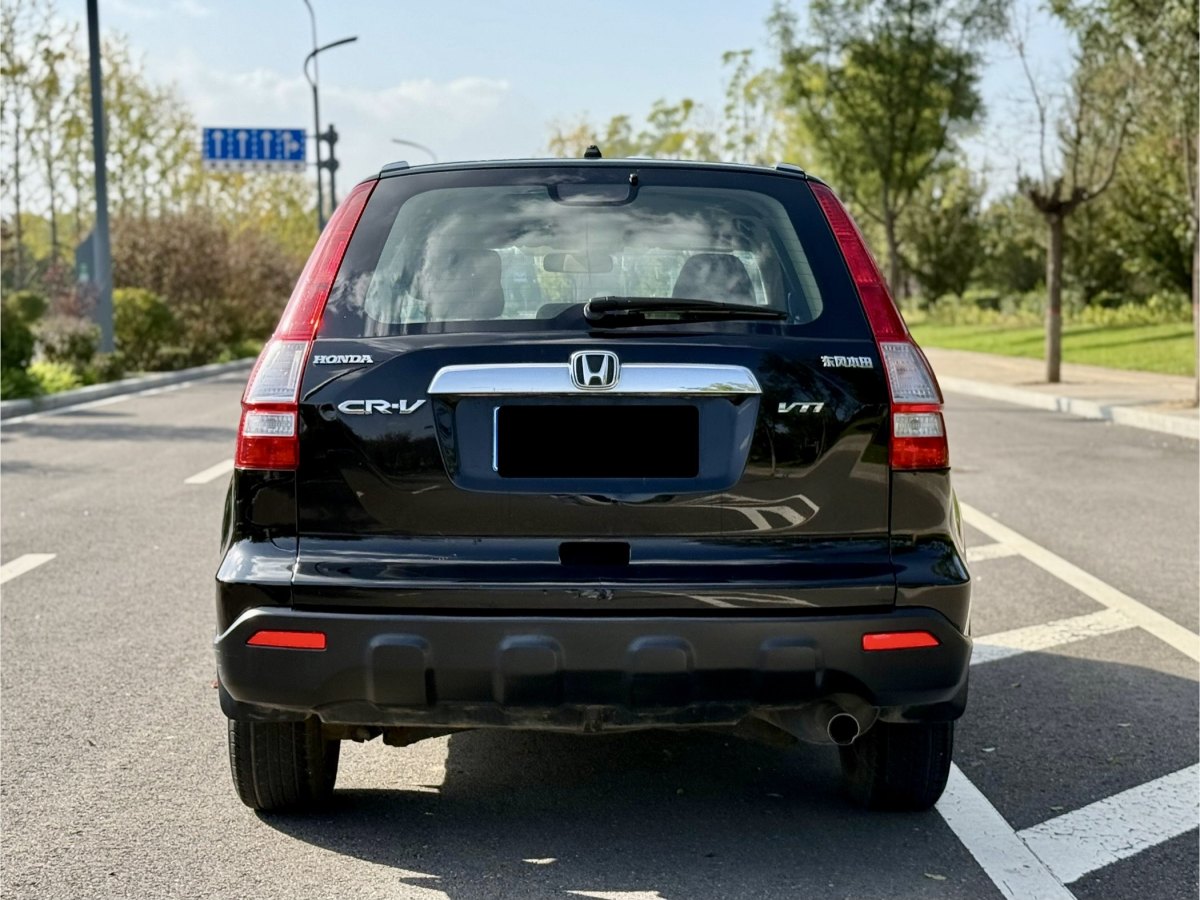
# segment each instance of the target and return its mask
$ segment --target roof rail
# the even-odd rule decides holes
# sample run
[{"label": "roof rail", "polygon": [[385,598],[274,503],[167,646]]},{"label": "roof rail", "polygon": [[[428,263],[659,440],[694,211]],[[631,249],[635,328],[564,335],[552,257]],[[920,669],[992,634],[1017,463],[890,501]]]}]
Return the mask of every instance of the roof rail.
[{"label": "roof rail", "polygon": [[782,171],[800,175],[800,176],[807,177],[807,173],[799,166],[788,162],[778,162],[774,168],[779,171]]},{"label": "roof rail", "polygon": [[380,176],[393,172],[401,171],[410,168],[410,164],[405,160],[400,160],[389,163],[383,166],[380,171]]}]

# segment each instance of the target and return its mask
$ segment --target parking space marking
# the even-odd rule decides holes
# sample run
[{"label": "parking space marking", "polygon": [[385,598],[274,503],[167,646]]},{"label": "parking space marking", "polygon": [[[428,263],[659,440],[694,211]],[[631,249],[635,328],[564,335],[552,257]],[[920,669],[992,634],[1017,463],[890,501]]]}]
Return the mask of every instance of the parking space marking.
[{"label": "parking space marking", "polygon": [[1197,828],[1200,823],[1200,795],[1197,790],[1200,777],[1200,764],[1187,768],[1117,794],[1019,832],[1018,836],[1049,868],[1060,881],[1070,883],[1089,873]]},{"label": "parking space marking", "polygon": [[226,459],[184,480],[184,484],[206,484],[234,470],[234,459]]},{"label": "parking space marking", "polygon": [[1007,544],[1000,542],[967,548],[966,557],[968,562],[974,562],[1020,555],[1017,549]]},{"label": "parking space marking", "polygon": [[956,765],[952,765],[946,789],[936,808],[951,829],[1003,895],[1010,900],[1074,900],[1074,896],[1039,858],[1033,853],[990,802],[966,777]]},{"label": "parking space marking", "polygon": [[1177,623],[1025,537],[969,505],[961,502],[960,506],[964,522],[999,542],[1011,545],[1025,558],[1102,605],[1121,612],[1133,623],[1196,661],[1200,661],[1200,637]]},{"label": "parking space marking", "polygon": [[1093,613],[983,636],[975,639],[971,665],[992,662],[1023,653],[1040,651],[1094,637],[1137,627],[1122,613],[1111,608]]},{"label": "parking space marking", "polygon": [[56,554],[33,553],[23,555],[7,563],[0,566],[0,585],[10,580],[28,572],[55,558]]}]

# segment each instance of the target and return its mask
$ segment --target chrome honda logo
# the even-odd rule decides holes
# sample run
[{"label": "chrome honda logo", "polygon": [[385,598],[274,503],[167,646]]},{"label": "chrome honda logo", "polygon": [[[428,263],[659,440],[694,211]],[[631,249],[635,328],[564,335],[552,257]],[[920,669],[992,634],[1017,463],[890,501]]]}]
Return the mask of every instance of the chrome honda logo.
[{"label": "chrome honda logo", "polygon": [[570,356],[570,366],[572,378],[575,385],[582,390],[603,390],[613,388],[619,380],[619,360],[615,353],[608,351],[579,351]]}]

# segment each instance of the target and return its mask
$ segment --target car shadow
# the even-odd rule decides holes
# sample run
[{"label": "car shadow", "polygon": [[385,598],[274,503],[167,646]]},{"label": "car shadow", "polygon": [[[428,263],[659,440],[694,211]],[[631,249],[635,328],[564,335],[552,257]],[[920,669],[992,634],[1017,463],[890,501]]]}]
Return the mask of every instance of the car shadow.
[{"label": "car shadow", "polygon": [[880,846],[880,863],[915,896],[937,893],[924,873],[946,866],[946,828],[936,813],[878,816],[855,808],[841,797],[836,749],[804,745],[778,749],[715,732],[650,732],[594,736],[525,732],[475,731],[449,737],[443,784],[416,790],[338,790],[330,807],[317,816],[263,816],[268,825],[297,839],[396,870],[402,884],[437,890],[456,900],[522,896],[562,896],[567,892],[648,892],[669,883],[663,897],[774,896],[802,888],[799,895],[877,896],[882,882],[858,854],[846,854],[846,842]]},{"label": "car shadow", "polygon": [[[417,785],[403,755],[425,745],[385,752],[370,769],[370,780],[407,782],[407,789],[338,789],[330,806],[313,816],[262,815],[265,824],[298,840],[391,869],[399,884],[435,890],[457,900],[517,896],[563,896],[570,892],[631,892],[640,897],[821,896],[884,897],[1000,896],[937,812],[888,814],[859,810],[841,796],[836,749],[803,744],[782,748],[748,742],[723,732],[648,732],[594,735],[474,730],[443,738],[445,776],[441,784]],[[1156,667],[1075,657],[1089,644],[1116,647],[1131,661],[1163,652],[1154,638],[1135,630],[1072,645],[1060,653],[1027,653],[973,668],[971,706],[957,733],[955,761],[1017,830],[1193,764],[1196,760],[1197,692],[1189,661],[1158,662]]]}]

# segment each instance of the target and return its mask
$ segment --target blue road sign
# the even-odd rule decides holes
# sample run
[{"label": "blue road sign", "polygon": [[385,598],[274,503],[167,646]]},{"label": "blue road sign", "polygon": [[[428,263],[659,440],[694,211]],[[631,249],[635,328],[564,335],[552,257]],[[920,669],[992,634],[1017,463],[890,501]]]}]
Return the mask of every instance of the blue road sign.
[{"label": "blue road sign", "polygon": [[205,169],[304,170],[306,161],[306,134],[304,128],[294,129],[235,127],[207,127],[203,129],[202,154]]}]

